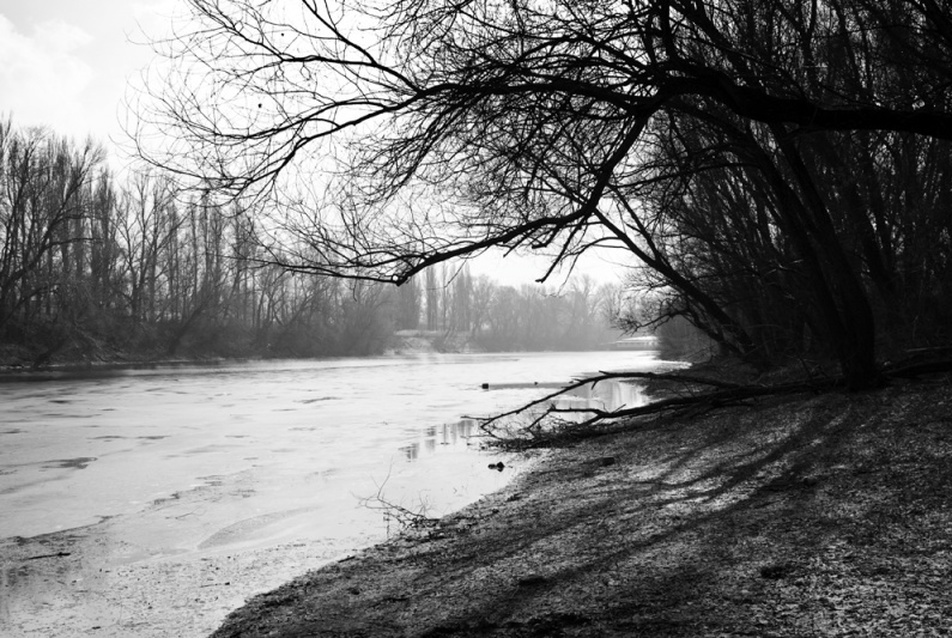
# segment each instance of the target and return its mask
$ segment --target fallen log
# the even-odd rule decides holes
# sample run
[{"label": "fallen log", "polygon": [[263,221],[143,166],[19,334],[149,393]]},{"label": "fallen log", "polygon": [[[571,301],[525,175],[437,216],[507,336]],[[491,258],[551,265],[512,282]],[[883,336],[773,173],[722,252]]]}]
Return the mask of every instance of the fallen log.
[{"label": "fallen log", "polygon": [[[601,372],[596,376],[580,379],[515,409],[489,417],[473,417],[483,431],[498,444],[509,447],[538,447],[550,445],[557,440],[584,438],[603,435],[635,427],[634,419],[666,413],[695,415],[726,407],[740,405],[754,398],[805,393],[821,393],[843,388],[845,384],[842,378],[812,379],[766,385],[760,384],[744,384],[687,374],[669,373],[628,372],[622,373]],[[553,400],[573,390],[608,380],[645,380],[682,383],[691,393],[670,397],[639,406],[607,410],[594,407],[572,408],[561,408],[551,404]],[[544,404],[549,404],[544,410],[518,429],[516,434],[509,432],[501,435],[496,426],[502,421],[526,413]],[[586,419],[580,422],[571,422],[562,416],[586,414]],[[709,386],[715,389],[698,392],[696,386]],[[546,420],[555,421],[546,427]]]}]

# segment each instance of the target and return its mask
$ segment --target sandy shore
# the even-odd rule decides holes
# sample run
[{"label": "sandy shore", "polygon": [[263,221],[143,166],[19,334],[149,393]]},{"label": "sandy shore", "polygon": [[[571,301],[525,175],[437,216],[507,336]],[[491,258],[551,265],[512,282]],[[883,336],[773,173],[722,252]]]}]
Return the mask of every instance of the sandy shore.
[{"label": "sandy shore", "polygon": [[[203,636],[212,632],[229,613],[257,594],[264,593],[303,573],[347,556],[357,548],[372,546],[396,533],[397,525],[377,503],[339,503],[347,511],[323,507],[269,510],[267,514],[254,515],[253,480],[245,473],[216,477],[199,486],[150,503],[141,510],[111,517],[94,524],[28,538],[14,537],[0,540],[0,635],[4,638],[69,638],[88,635],[100,638],[154,638]],[[485,465],[499,455],[469,455],[445,455],[461,469],[477,462],[480,478],[465,475],[448,480],[441,464],[427,464],[431,481],[441,477],[456,493],[437,502],[440,507],[457,508],[477,498],[490,484],[499,486],[528,462],[510,454],[506,474],[489,470]],[[221,513],[212,507],[215,503],[233,503]]]},{"label": "sandy shore", "polygon": [[519,481],[434,525],[411,530],[396,539],[307,574],[251,601],[229,617],[214,638],[285,636],[948,636],[952,618],[948,582],[952,569],[952,384],[943,378],[864,394],[808,396],[767,400],[753,407],[736,407],[689,419],[659,419],[625,432],[558,449]]},{"label": "sandy shore", "polygon": [[[342,557],[341,550],[315,541],[278,543],[259,542],[243,545],[199,548],[179,538],[178,549],[144,551],[142,545],[119,539],[142,538],[143,532],[130,526],[160,528],[164,517],[185,515],[199,503],[186,497],[169,504],[158,516],[154,511],[140,517],[121,517],[67,531],[28,538],[10,538],[0,542],[0,635],[5,637],[69,638],[87,636],[106,638],[155,638],[201,636],[210,633],[230,611],[243,604],[249,597],[277,586],[303,571]],[[366,544],[381,540],[381,536],[367,536]]]}]

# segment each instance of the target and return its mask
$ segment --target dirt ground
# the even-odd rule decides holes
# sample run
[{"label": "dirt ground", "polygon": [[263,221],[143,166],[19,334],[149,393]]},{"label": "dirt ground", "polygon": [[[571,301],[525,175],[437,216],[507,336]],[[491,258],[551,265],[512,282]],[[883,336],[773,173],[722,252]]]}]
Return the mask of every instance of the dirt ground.
[{"label": "dirt ground", "polygon": [[727,409],[688,419],[658,419],[629,431],[546,452],[546,458],[508,488],[434,524],[408,530],[402,536],[304,576],[252,600],[229,616],[213,637],[402,636],[952,636],[952,381],[945,378],[896,385],[873,393],[790,397]]}]

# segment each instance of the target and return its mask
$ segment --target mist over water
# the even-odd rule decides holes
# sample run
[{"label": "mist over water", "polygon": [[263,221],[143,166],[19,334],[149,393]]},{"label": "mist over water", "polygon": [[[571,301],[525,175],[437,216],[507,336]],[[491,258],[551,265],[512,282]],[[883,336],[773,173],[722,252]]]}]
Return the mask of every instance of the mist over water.
[{"label": "mist over water", "polygon": [[[474,417],[514,408],[580,376],[603,370],[651,370],[659,365],[649,353],[631,352],[428,355],[311,361],[274,361],[46,375],[32,381],[0,382],[0,543],[71,530],[96,539],[95,552],[64,582],[83,580],[94,591],[119,585],[96,581],[95,572],[173,560],[182,580],[192,579],[185,566],[254,551],[270,551],[271,582],[256,582],[256,587],[273,586],[304,570],[299,553],[310,547],[307,568],[381,540],[397,529],[380,507],[384,501],[434,518],[456,509],[505,484],[525,461],[509,458],[504,473],[487,469],[500,455],[480,450]],[[29,609],[16,602],[20,593],[55,601],[71,599],[70,609],[83,611],[82,597],[73,590],[51,591],[21,566],[5,570],[0,625]],[[600,383],[594,394],[587,388],[568,401],[596,401],[601,407],[644,402],[638,385]],[[238,594],[221,602],[222,608],[242,602]]]}]

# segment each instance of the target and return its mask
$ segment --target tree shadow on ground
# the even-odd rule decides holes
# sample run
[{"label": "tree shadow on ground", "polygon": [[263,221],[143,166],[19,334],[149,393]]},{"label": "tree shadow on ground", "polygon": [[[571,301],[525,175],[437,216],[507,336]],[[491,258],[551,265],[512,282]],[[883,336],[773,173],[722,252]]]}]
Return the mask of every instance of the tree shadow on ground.
[{"label": "tree shadow on ground", "polygon": [[[872,630],[907,631],[883,605],[870,610],[868,600],[902,599],[917,609],[920,618],[952,619],[952,610],[937,581],[906,578],[907,568],[948,570],[952,552],[940,531],[948,523],[952,473],[944,455],[952,450],[952,428],[941,425],[951,404],[949,387],[936,388],[893,389],[866,395],[826,395],[796,400],[774,400],[752,409],[733,409],[686,422],[662,418],[641,429],[588,442],[564,451],[512,491],[444,520],[440,525],[330,570],[315,572],[270,601],[284,610],[277,635],[561,636],[837,635],[860,622]],[[266,634],[221,632],[219,636]]]}]

